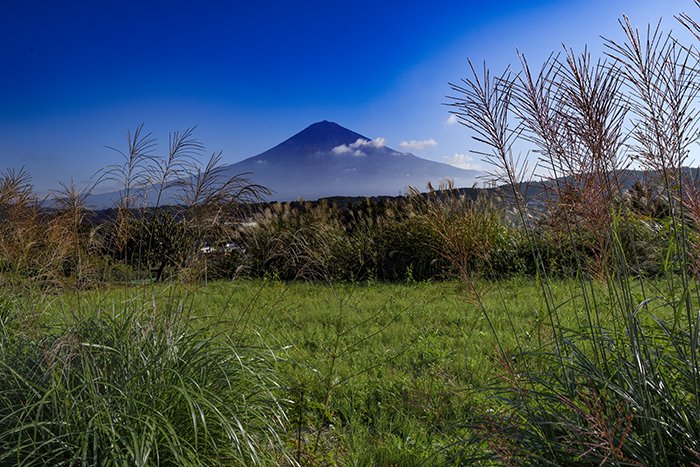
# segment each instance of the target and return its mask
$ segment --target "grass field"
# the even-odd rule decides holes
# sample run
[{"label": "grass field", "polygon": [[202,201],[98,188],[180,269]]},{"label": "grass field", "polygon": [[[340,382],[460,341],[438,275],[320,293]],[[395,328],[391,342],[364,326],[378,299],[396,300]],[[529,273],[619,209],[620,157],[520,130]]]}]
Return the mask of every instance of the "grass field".
[{"label": "grass field", "polygon": [[[539,284],[533,279],[518,278],[506,281],[478,283],[491,324],[482,309],[460,282],[397,284],[327,284],[257,280],[225,281],[196,286],[172,285],[115,288],[97,292],[59,295],[36,305],[45,326],[55,325],[61,321],[124,309],[124,304],[189,315],[194,325],[211,326],[208,331],[224,335],[274,356],[280,376],[278,396],[285,401],[289,420],[285,443],[290,457],[306,464],[406,465],[437,464],[458,460],[465,447],[463,440],[471,435],[467,426],[474,414],[488,404],[488,394],[478,391],[503,374],[504,367],[498,348],[499,340],[506,356],[551,347],[552,332]],[[574,281],[561,281],[550,285],[562,327],[577,329],[584,320]],[[603,321],[606,299],[605,286],[601,285],[596,292]]]}]

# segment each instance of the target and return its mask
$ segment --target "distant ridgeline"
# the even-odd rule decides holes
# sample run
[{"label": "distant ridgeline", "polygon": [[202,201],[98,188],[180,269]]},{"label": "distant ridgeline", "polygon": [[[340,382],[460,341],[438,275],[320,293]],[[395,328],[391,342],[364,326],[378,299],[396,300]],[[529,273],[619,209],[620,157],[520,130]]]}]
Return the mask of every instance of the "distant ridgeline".
[{"label": "distant ridgeline", "polygon": [[[377,206],[383,206],[390,203],[403,204],[407,202],[407,195],[346,196],[339,195],[307,199],[299,197],[292,200],[276,201],[274,196],[262,202],[244,203],[237,207],[243,217],[250,215],[274,204],[281,203],[293,210],[325,204],[340,209],[352,208],[368,202]],[[538,212],[549,203],[555,202],[553,185],[558,182],[571,182],[568,180],[527,181],[520,184],[520,194],[528,206]],[[659,175],[653,172],[633,170],[616,171],[614,175],[619,181],[619,185],[622,192],[629,192],[643,190],[660,190],[660,184],[656,183]],[[511,188],[506,186],[483,188],[472,187],[466,188],[452,188],[450,191],[471,200],[475,200],[480,196],[487,197],[506,208],[512,202],[513,192]],[[98,222],[113,215],[114,207],[109,207],[95,210],[96,215],[93,219]],[[700,180],[700,168],[685,167],[683,176],[694,181]],[[135,214],[140,215],[152,211],[152,209],[133,209]],[[166,205],[159,208],[167,211],[177,211],[174,205]],[[654,197],[659,197],[662,193],[656,193]]]}]

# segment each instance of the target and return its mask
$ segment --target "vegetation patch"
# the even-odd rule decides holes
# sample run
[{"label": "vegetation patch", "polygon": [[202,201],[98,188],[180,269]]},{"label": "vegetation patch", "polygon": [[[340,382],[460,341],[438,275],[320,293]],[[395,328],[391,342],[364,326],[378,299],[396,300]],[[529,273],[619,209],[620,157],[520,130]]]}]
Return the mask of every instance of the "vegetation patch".
[{"label": "vegetation patch", "polygon": [[278,376],[273,370],[274,356],[219,333],[211,326],[193,326],[176,302],[167,307],[137,307],[130,304],[94,312],[81,318],[69,319],[34,336],[26,335],[10,318],[4,321],[0,330],[0,447],[2,463],[25,465],[100,464],[133,465],[175,464],[180,465],[222,465],[268,463],[281,460],[280,439],[286,425],[286,414],[280,398]]}]

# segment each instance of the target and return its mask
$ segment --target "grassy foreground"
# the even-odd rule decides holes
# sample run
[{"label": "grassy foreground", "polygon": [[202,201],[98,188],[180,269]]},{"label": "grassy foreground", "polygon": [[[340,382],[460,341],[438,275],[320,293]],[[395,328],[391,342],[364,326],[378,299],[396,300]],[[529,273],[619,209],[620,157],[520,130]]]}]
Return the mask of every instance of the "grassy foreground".
[{"label": "grassy foreground", "polygon": [[[478,391],[505,372],[495,335],[499,338],[506,355],[551,347],[552,331],[536,279],[521,279],[479,283],[491,323],[459,282],[396,284],[372,283],[357,285],[251,281],[216,282],[203,286],[168,285],[121,288],[87,293],[59,295],[43,306],[41,321],[46,325],[123,307],[124,302],[149,307],[178,303],[183,313],[191,314],[194,324],[274,356],[279,385],[277,397],[285,403],[288,422],[284,441],[287,458],[305,464],[409,465],[446,463],[465,455],[465,439],[471,435],[467,426],[490,396]],[[582,305],[570,297],[576,285],[574,281],[561,281],[550,285],[562,327],[578,329]],[[598,296],[602,322],[605,322],[605,287],[601,284]]]}]

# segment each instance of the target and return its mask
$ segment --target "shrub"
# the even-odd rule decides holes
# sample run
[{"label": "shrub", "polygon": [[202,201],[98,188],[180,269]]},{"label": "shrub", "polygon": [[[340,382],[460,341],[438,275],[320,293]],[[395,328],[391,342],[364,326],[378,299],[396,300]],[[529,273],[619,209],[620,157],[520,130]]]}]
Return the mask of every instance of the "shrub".
[{"label": "shrub", "polygon": [[442,259],[451,267],[451,273],[463,279],[479,274],[491,272],[488,267],[489,257],[493,255],[498,247],[504,246],[503,237],[505,226],[502,222],[502,216],[489,199],[483,197],[473,200],[455,190],[450,182],[435,190],[431,185],[427,194],[422,194],[415,190],[411,193],[410,201],[416,213],[417,220],[434,238],[423,247],[432,250],[433,254]]},{"label": "shrub", "polygon": [[251,274],[258,276],[275,276],[283,280],[302,279],[331,279],[331,263],[334,258],[334,247],[343,235],[342,227],[331,216],[330,207],[325,204],[315,207],[310,204],[303,205],[298,209],[293,209],[287,204],[275,204],[256,217],[257,228],[242,232],[242,242],[248,257],[248,268]]}]

